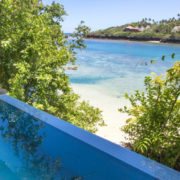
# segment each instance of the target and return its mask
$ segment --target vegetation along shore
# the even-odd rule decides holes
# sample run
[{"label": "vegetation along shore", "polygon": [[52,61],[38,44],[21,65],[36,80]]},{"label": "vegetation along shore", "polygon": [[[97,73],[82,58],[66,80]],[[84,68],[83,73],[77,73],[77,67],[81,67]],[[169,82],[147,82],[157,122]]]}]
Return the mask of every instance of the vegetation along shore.
[{"label": "vegetation along shore", "polygon": [[164,19],[160,21],[156,21],[150,18],[145,18],[138,22],[135,22],[127,24],[121,26],[111,27],[107,28],[107,29],[90,32],[87,37],[89,38],[106,39],[124,40],[145,41],[157,41],[171,43],[180,43],[180,15],[179,13],[175,19],[175,17],[168,19],[169,20]]}]

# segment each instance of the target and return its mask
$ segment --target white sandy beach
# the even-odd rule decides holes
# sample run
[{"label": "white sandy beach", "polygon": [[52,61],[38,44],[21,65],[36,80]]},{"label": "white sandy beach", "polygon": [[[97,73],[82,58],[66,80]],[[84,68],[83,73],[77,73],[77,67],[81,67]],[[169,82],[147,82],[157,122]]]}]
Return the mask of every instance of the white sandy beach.
[{"label": "white sandy beach", "polygon": [[125,134],[121,131],[121,127],[125,124],[126,119],[128,118],[128,114],[120,113],[117,108],[123,107],[125,105],[129,105],[128,101],[124,98],[116,98],[109,95],[102,87],[95,85],[74,84],[72,84],[72,86],[75,92],[80,95],[82,99],[87,100],[88,100],[90,104],[101,109],[103,111],[102,114],[105,122],[107,126],[99,127],[97,133],[96,131],[96,135],[100,136],[113,142],[119,144],[126,141],[125,138]]}]

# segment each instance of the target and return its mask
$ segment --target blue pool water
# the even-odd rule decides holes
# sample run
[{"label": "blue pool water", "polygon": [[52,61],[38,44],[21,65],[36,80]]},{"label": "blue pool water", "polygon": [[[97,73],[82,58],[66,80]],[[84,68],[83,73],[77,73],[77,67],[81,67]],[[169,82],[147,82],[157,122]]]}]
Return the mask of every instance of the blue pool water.
[{"label": "blue pool water", "polygon": [[[62,131],[57,129],[50,125],[12,106],[0,100],[0,180],[49,180],[54,179],[61,180],[80,180],[84,179],[91,180],[96,180],[105,179],[109,180],[122,178],[123,179],[129,179],[134,175],[127,172],[130,170],[137,174],[137,178],[145,177],[148,179],[152,179],[152,177],[140,171],[122,164],[122,162],[99,150],[73,137]],[[45,121],[47,116],[41,115],[41,116]],[[51,121],[53,121],[52,117]]]},{"label": "blue pool water", "polygon": [[[109,94],[116,97],[123,96],[125,92],[133,93],[134,90],[139,89],[143,89],[143,83],[144,77],[148,75],[152,72],[159,74],[163,73],[169,68],[173,65],[176,60],[180,60],[180,45],[162,44],[157,44],[137,42],[121,41],[99,40],[86,40],[87,50],[77,51],[77,63],[79,66],[77,71],[68,71],[72,83],[83,84],[91,84],[103,87],[104,91],[108,91]],[[171,54],[175,52],[175,59],[171,59]],[[165,54],[165,61],[162,61],[161,58]],[[150,63],[151,60],[156,60],[155,64]],[[144,65],[147,63],[149,65]]]},{"label": "blue pool water", "polygon": [[2,95],[0,98],[0,180],[81,180],[154,180],[158,179],[167,180],[176,180],[180,178],[180,173],[149,159],[94,135],[53,116],[6,95]]}]

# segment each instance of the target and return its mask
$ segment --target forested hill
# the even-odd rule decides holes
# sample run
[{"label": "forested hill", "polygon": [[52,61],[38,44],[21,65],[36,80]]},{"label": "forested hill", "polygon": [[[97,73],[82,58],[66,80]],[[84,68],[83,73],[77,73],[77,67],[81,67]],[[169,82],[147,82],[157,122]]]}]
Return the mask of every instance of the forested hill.
[{"label": "forested hill", "polygon": [[180,14],[179,14],[175,17],[168,19],[169,20],[164,19],[160,21],[156,21],[150,18],[145,18],[138,22],[135,22],[127,24],[120,26],[112,27],[102,30],[100,30],[89,33],[88,37],[91,38],[101,38],[116,39],[120,39],[139,40],[146,41],[155,40],[165,42],[173,42],[180,43]]}]

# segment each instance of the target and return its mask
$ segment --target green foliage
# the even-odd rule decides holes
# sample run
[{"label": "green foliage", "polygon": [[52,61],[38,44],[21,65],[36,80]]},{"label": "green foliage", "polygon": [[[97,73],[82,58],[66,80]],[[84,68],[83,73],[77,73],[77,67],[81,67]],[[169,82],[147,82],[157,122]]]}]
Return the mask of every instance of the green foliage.
[{"label": "green foliage", "polygon": [[180,92],[180,62],[176,62],[174,66],[167,71],[166,74],[158,76],[152,73],[156,78],[146,77],[144,83],[145,83],[146,91],[141,93],[137,90],[134,95],[130,95],[126,94],[126,98],[131,102],[132,107],[130,108],[124,107],[123,109],[119,109],[120,112],[128,113],[131,117],[126,122],[127,124],[122,128],[124,132],[128,134],[130,142],[132,143],[133,149],[135,151],[160,162],[173,168],[180,170],[180,105],[180,98],[179,100]]},{"label": "green foliage", "polygon": [[148,31],[143,31],[145,32],[134,33],[130,33],[130,37],[129,35],[130,38],[143,39],[145,40],[154,39],[154,40],[159,39],[162,37],[162,34],[158,33],[156,33]]},{"label": "green foliage", "polygon": [[84,48],[83,39],[84,35],[86,35],[89,29],[81,23],[79,27],[77,28],[74,36],[75,40],[71,41],[66,38],[61,28],[61,23],[65,14],[64,8],[60,4],[54,3],[50,6],[45,6],[38,0],[14,0],[0,0],[0,49],[0,86],[8,90],[10,95],[38,108],[54,115],[78,126],[92,132],[96,131],[98,125],[103,125],[103,122],[100,110],[90,106],[88,102],[79,102],[79,96],[73,92],[69,82],[69,78],[66,74],[64,68],[69,63],[75,63],[75,56],[74,48]]},{"label": "green foliage", "polygon": [[179,41],[180,39],[180,33],[172,33],[169,38],[170,39]]},{"label": "green foliage", "polygon": [[151,64],[155,64],[155,60],[151,60],[151,62],[150,60]]},{"label": "green foliage", "polygon": [[165,60],[165,56],[163,55],[161,59],[162,59],[163,62]]},{"label": "green foliage", "polygon": [[79,26],[75,29],[75,31],[71,36],[73,37],[72,41],[74,46],[72,47],[79,48],[86,48],[86,45],[84,45],[84,37],[86,37],[90,30],[90,28],[84,25],[84,21],[81,21]]},{"label": "green foliage", "polygon": [[175,54],[174,52],[171,56],[172,60],[173,59],[175,58]]},{"label": "green foliage", "polygon": [[[173,34],[172,29],[176,26],[180,26],[180,19],[178,14],[178,18],[171,18],[168,20],[164,20],[164,19],[158,22],[150,18],[145,18],[138,22],[134,22],[120,26],[112,27],[102,30],[97,30],[99,31],[92,32],[89,34],[91,37],[96,36],[96,37],[101,36],[99,37],[118,38],[130,39],[139,40],[161,40],[164,42],[168,41],[173,42],[173,41],[178,42],[180,41],[180,32],[174,33]],[[141,32],[124,32],[125,27],[128,27],[126,26],[130,26],[138,28],[142,28]]]}]

